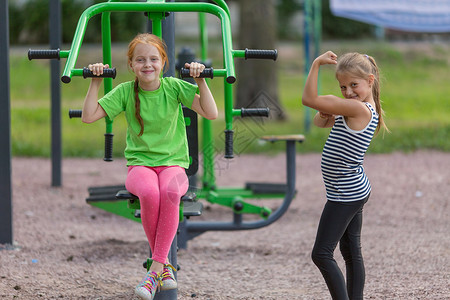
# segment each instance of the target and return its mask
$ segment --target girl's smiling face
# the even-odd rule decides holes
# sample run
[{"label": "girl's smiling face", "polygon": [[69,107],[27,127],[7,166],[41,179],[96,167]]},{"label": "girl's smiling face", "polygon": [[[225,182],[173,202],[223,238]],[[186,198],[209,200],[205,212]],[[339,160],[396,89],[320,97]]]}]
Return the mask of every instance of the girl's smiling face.
[{"label": "girl's smiling face", "polygon": [[337,79],[340,85],[342,95],[347,99],[354,99],[365,102],[372,100],[372,94],[373,74],[367,79],[360,78],[352,76],[348,74],[338,74]]},{"label": "girl's smiling face", "polygon": [[159,88],[160,82],[160,74],[163,68],[164,63],[158,50],[155,46],[149,44],[139,43],[135,47],[132,59],[130,63],[130,67],[137,77],[138,78],[140,87],[145,90],[155,90]]}]

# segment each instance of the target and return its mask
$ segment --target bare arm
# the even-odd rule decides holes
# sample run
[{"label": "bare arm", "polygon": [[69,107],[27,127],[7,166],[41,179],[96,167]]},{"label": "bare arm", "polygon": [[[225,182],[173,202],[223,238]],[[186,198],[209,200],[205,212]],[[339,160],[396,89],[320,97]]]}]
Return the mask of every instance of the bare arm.
[{"label": "bare arm", "polygon": [[[82,122],[87,123],[91,123],[96,121],[106,116],[106,112],[103,109],[98,102],[98,93],[102,82],[102,78],[92,78],[87,94],[84,101],[82,113]],[[109,67],[108,65],[104,65],[99,63],[100,64],[89,65],[89,69],[93,72],[94,75],[99,75],[103,74],[103,69]]]},{"label": "bare arm", "polygon": [[332,95],[318,96],[318,81],[319,69],[321,65],[330,64],[337,64],[337,56],[332,51],[328,51],[314,60],[307,78],[302,97],[302,104],[317,110],[323,113],[331,115],[341,115],[351,117],[355,117],[366,111],[365,105],[361,102],[342,98]]},{"label": "bare arm", "polygon": [[328,128],[333,126],[335,122],[335,115],[325,114],[321,112],[317,112],[313,120],[314,125],[321,128]]},{"label": "bare arm", "polygon": [[203,64],[195,63],[187,64],[186,63],[185,67],[190,69],[190,75],[193,77],[197,84],[199,89],[199,94],[196,94],[192,105],[192,109],[199,114],[204,117],[211,120],[216,119],[218,115],[218,110],[213,96],[204,78],[200,78],[198,77],[205,67]]}]

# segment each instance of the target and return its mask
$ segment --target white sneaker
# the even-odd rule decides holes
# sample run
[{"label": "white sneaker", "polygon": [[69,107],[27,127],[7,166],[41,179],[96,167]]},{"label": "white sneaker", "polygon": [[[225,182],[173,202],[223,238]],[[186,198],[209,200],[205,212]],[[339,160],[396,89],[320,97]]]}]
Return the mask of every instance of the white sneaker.
[{"label": "white sneaker", "polygon": [[155,272],[151,272],[149,271],[139,285],[137,285],[135,289],[135,293],[140,299],[149,300],[153,300],[153,299],[160,284],[161,280],[161,275]]},{"label": "white sneaker", "polygon": [[160,289],[163,290],[177,289],[177,282],[174,275],[175,268],[169,263],[168,263],[164,265],[163,273],[161,275],[161,285]]}]

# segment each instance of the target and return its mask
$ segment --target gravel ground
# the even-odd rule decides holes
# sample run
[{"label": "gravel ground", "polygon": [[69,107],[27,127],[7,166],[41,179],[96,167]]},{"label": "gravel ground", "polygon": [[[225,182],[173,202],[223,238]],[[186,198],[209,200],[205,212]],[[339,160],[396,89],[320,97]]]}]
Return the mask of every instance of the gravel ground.
[{"label": "gravel ground", "polygon": [[[0,299],[134,299],[133,289],[145,273],[142,264],[148,254],[148,246],[140,224],[86,205],[87,187],[92,186],[123,184],[126,176],[125,161],[117,160],[112,163],[89,159],[64,159],[63,164],[63,188],[50,187],[50,161],[46,159],[28,158],[14,158],[12,163],[13,171],[13,205],[14,247],[1,246],[0,255]],[[365,299],[450,299],[450,228],[449,224],[450,154],[430,151],[407,153],[367,155],[365,165],[373,186],[372,197],[365,206],[362,244],[366,267]],[[257,230],[228,232],[208,232],[189,241],[187,249],[178,251],[178,262],[182,270],[178,271],[179,299],[329,299],[328,291],[320,274],[309,258],[321,210],[325,202],[320,170],[320,154],[297,155],[297,194],[287,213],[274,224]],[[218,186],[243,186],[246,181],[283,182],[285,175],[285,156],[242,155],[229,162],[222,162],[217,175]],[[227,208],[205,203],[204,215],[194,220],[230,220],[231,214]],[[338,251],[336,257],[342,268],[343,262]],[[267,205],[276,205],[272,199]]]}]

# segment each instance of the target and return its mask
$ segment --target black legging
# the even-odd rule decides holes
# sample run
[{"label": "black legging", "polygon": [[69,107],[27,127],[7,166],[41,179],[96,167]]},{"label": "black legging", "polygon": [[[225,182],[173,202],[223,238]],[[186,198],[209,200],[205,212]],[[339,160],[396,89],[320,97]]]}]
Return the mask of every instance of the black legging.
[{"label": "black legging", "polygon": [[[369,195],[366,199],[352,202],[343,202],[327,201],[322,213],[312,254],[312,259],[321,272],[329,289],[331,295],[334,300],[363,299],[363,293],[365,277],[365,272],[363,258],[361,252],[360,240],[362,224],[362,210],[369,197]],[[333,254],[338,242],[340,242],[340,250],[346,263],[346,284],[342,273],[333,257]]]}]

